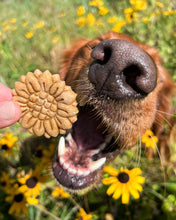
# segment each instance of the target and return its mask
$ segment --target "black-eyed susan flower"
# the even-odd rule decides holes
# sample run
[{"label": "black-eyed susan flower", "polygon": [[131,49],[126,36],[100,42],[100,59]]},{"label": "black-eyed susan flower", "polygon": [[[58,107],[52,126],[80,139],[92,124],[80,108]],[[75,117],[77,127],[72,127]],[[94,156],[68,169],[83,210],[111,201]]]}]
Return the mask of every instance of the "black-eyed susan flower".
[{"label": "black-eyed susan flower", "polygon": [[96,20],[94,15],[91,13],[90,12],[87,16],[86,21],[87,19],[87,23],[89,27],[94,25],[95,24],[95,20]]},{"label": "black-eyed susan flower", "polygon": [[79,6],[77,9],[77,15],[79,16],[83,16],[81,15],[85,14],[85,10],[84,6]]},{"label": "black-eyed susan flower", "polygon": [[80,17],[76,20],[76,24],[81,27],[85,25],[86,19],[85,17]]},{"label": "black-eyed susan flower", "polygon": [[16,23],[16,18],[12,18],[10,21],[10,23]]},{"label": "black-eyed susan flower", "polygon": [[104,2],[101,0],[93,0],[89,2],[90,7],[91,6],[95,6],[96,7],[104,5]]},{"label": "black-eyed susan flower", "polygon": [[14,137],[12,133],[5,133],[3,137],[0,140],[0,146],[3,151],[2,156],[4,157],[8,157],[9,159],[9,157],[14,155],[13,147],[15,146],[18,139],[19,138],[15,136]]},{"label": "black-eyed susan flower", "polygon": [[144,143],[146,147],[149,147],[156,148],[156,145],[158,141],[158,139],[155,135],[154,137],[154,133],[150,130],[147,130],[144,135],[143,135],[141,140],[142,142],[143,143]]},{"label": "black-eyed susan flower", "polygon": [[99,10],[99,14],[103,16],[107,14],[109,12],[108,8],[102,6],[98,8]]},{"label": "black-eyed susan flower", "polygon": [[116,16],[115,16],[108,18],[108,23],[114,23],[118,21],[116,20],[118,20]]},{"label": "black-eyed susan flower", "polygon": [[121,28],[127,23],[123,20],[119,20],[121,21],[117,21],[115,25],[112,29],[113,31],[118,33],[119,31],[120,33]]},{"label": "black-eyed susan flower", "polygon": [[23,177],[18,179],[19,183],[20,183],[23,185],[19,188],[22,189],[24,191],[26,196],[28,197],[32,196],[35,197],[39,195],[41,190],[41,183],[43,183],[47,181],[47,176],[43,176],[41,173],[41,170],[38,168],[34,169],[36,170],[30,170],[29,174],[27,174]]},{"label": "black-eyed susan flower", "polygon": [[56,197],[67,198],[70,196],[69,193],[65,192],[63,188],[55,187],[54,191],[52,192],[52,196]]},{"label": "black-eyed susan flower", "polygon": [[87,214],[82,207],[77,214],[77,218],[74,220],[89,220],[93,219],[93,216],[91,214]]},{"label": "black-eyed susan flower", "polygon": [[8,202],[12,204],[8,212],[10,213],[8,214],[13,214],[20,215],[22,211],[25,215],[28,215],[28,210],[26,204],[26,198],[24,192],[24,190],[19,188],[18,189],[14,188],[13,190],[12,188],[8,196],[5,198],[6,202]]},{"label": "black-eyed susan flower", "polygon": [[0,178],[0,188],[2,188],[6,191],[9,189],[11,184],[9,183],[11,183],[10,178],[10,174],[6,172],[2,172],[2,174]]},{"label": "black-eyed susan flower", "polygon": [[44,21],[42,21],[38,22],[35,26],[36,28],[40,28],[44,27],[45,23]]},{"label": "black-eyed susan flower", "polygon": [[144,0],[130,0],[130,4],[133,5],[135,11],[136,10],[145,10],[147,7],[147,2]]},{"label": "black-eyed susan flower", "polygon": [[52,39],[52,43],[57,43],[59,39],[59,37],[58,36],[54,36]]},{"label": "black-eyed susan flower", "polygon": [[26,33],[25,36],[28,40],[29,39],[33,37],[33,32],[30,31]]},{"label": "black-eyed susan flower", "polygon": [[23,27],[27,26],[28,22],[27,21],[23,21],[22,25]]},{"label": "black-eyed susan flower", "polygon": [[103,179],[102,181],[104,185],[110,185],[108,189],[107,188],[107,193],[109,196],[113,194],[112,198],[116,199],[120,198],[121,195],[122,197],[122,203],[124,204],[128,204],[130,199],[130,194],[136,199],[140,198],[139,191],[140,193],[143,189],[141,185],[139,184],[143,184],[145,182],[145,178],[141,176],[140,176],[142,172],[140,168],[133,168],[132,170],[124,169],[121,166],[120,172],[114,168],[110,167],[105,167],[104,169],[104,173],[105,172],[111,175],[112,176]]}]

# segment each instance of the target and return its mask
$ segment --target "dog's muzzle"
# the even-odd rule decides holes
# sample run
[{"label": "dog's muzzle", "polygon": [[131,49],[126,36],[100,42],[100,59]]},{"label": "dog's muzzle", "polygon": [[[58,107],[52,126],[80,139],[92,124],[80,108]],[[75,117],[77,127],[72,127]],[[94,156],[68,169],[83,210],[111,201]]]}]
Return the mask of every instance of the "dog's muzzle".
[{"label": "dog's muzzle", "polygon": [[112,39],[103,41],[96,46],[92,51],[91,55],[94,60],[89,69],[88,77],[90,81],[94,86],[99,95],[105,95],[113,99],[117,99],[118,100],[127,98],[142,98],[146,96],[153,91],[156,86],[157,80],[157,72],[155,64],[149,54],[136,45],[128,41],[120,39]]}]

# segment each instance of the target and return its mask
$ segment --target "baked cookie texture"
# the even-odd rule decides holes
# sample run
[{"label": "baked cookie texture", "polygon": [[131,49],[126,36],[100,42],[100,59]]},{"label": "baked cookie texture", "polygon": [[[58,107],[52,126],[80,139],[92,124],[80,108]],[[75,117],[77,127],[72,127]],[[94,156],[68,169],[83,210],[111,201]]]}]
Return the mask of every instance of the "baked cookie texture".
[{"label": "baked cookie texture", "polygon": [[35,135],[40,136],[44,135],[46,138],[55,137],[59,134],[65,134],[67,129],[71,128],[73,123],[77,120],[77,115],[78,111],[76,98],[77,94],[72,91],[71,87],[66,85],[64,81],[60,80],[59,74],[52,75],[49,71],[42,72],[38,69],[33,72],[28,72],[26,76],[22,75],[19,82],[15,82],[15,87],[12,91],[13,95],[13,101],[17,102],[20,105],[22,113],[21,117],[19,121],[22,126],[27,129],[30,133],[34,133]]}]

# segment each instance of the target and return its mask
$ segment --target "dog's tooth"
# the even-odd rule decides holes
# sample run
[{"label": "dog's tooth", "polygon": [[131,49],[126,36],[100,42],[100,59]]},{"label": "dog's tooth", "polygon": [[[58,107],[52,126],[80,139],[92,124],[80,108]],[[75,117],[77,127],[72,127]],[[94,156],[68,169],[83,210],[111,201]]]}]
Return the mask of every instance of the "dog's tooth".
[{"label": "dog's tooth", "polygon": [[69,163],[64,162],[62,165],[65,170],[67,170],[69,167]]},{"label": "dog's tooth", "polygon": [[86,176],[90,174],[90,172],[91,171],[87,170],[85,171],[84,172],[84,176]]},{"label": "dog's tooth", "polygon": [[63,155],[66,151],[65,142],[65,138],[64,137],[60,137],[60,138],[58,146],[58,156],[59,156]]},{"label": "dog's tooth", "polygon": [[77,172],[77,170],[73,168],[69,167],[68,170],[69,173],[75,175]]},{"label": "dog's tooth", "polygon": [[96,161],[91,162],[90,164],[90,168],[91,172],[92,172],[98,169],[102,166],[103,166],[106,161],[106,157],[104,157]]},{"label": "dog's tooth", "polygon": [[77,170],[77,175],[80,176],[84,176],[84,171],[80,169]]},{"label": "dog's tooth", "polygon": [[62,166],[65,162],[65,159],[61,156],[60,155],[59,160],[59,161]]}]

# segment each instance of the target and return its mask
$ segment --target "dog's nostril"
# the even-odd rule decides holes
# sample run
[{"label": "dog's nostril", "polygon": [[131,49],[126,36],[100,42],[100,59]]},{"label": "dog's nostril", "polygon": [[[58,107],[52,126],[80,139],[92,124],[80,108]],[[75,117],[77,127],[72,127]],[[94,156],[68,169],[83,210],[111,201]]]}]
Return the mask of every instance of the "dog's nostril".
[{"label": "dog's nostril", "polygon": [[119,39],[112,39],[103,41],[94,48],[91,55],[95,60],[90,66],[88,75],[89,79],[94,85],[98,93],[103,95],[105,94],[112,98],[119,99],[131,97],[138,98],[144,97],[154,90],[156,86],[157,78],[157,73],[156,66],[153,60],[149,54],[136,45],[128,41]]},{"label": "dog's nostril", "polygon": [[92,52],[91,55],[91,57],[103,64],[107,63],[111,56],[112,52],[112,50],[109,46],[105,47],[102,45],[102,47],[95,47]]}]

